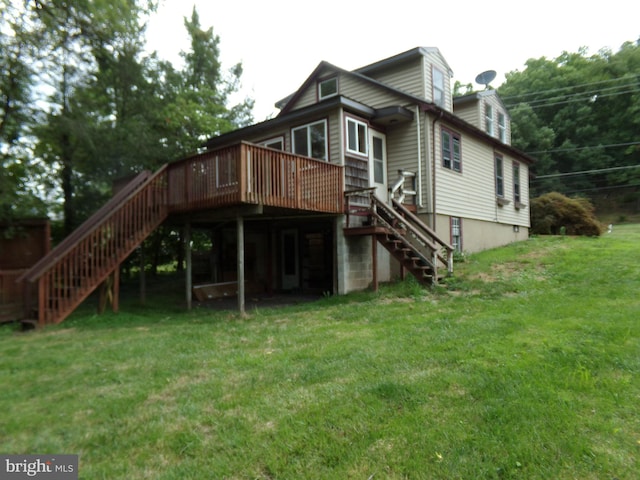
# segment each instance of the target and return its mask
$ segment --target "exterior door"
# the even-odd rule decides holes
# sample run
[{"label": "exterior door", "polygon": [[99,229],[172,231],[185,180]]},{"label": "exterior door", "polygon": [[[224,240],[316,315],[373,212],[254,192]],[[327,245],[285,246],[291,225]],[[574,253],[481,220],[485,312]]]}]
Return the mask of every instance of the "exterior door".
[{"label": "exterior door", "polygon": [[388,201],[387,172],[386,145],[386,138],[384,134],[374,131],[370,129],[369,179],[371,187],[376,187],[376,195],[383,201]]},{"label": "exterior door", "polygon": [[300,283],[299,252],[298,229],[288,229],[281,232],[281,259],[282,281],[282,286],[283,290],[299,289]]}]

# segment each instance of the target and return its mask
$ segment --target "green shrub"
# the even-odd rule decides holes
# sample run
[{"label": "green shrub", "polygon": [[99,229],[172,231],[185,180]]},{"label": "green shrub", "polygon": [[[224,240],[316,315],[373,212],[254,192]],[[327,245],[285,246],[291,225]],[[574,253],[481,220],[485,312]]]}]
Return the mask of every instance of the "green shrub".
[{"label": "green shrub", "polygon": [[595,218],[595,210],[592,204],[586,198],[570,198],[557,192],[551,192],[531,200],[531,233],[536,234],[560,234],[561,231],[569,235],[598,236],[604,232],[604,226]]}]

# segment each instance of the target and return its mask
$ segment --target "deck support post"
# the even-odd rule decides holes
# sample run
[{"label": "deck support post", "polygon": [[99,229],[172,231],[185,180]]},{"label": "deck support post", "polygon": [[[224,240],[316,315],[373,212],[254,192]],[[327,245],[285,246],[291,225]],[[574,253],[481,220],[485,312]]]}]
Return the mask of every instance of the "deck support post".
[{"label": "deck support post", "polygon": [[185,270],[185,290],[187,310],[192,310],[192,260],[191,237],[191,222],[186,222],[184,229],[184,243],[185,261],[186,265]]},{"label": "deck support post", "polygon": [[237,219],[237,286],[238,290],[237,294],[238,304],[238,310],[241,315],[245,315],[245,283],[244,260],[244,220],[242,216],[238,215]]},{"label": "deck support post", "polygon": [[144,306],[146,302],[146,272],[145,267],[146,263],[144,246],[142,243],[139,248],[139,257],[140,263],[139,265],[140,269],[139,273],[140,291],[140,304]]},{"label": "deck support post", "polygon": [[377,237],[375,233],[371,235],[372,241],[372,273],[373,277],[372,281],[372,285],[374,292],[378,291],[378,276],[377,253]]}]

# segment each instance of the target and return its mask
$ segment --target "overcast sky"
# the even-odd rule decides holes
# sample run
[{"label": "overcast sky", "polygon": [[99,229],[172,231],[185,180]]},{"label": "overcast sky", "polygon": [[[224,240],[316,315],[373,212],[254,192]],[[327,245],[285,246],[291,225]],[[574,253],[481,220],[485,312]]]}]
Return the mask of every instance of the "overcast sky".
[{"label": "overcast sky", "polygon": [[508,71],[523,70],[527,58],[556,58],[564,51],[577,52],[580,47],[587,47],[589,53],[594,54],[604,47],[616,52],[625,41],[635,42],[640,36],[640,3],[636,0],[581,1],[567,0],[541,0],[526,2],[516,0],[468,1],[391,1],[329,0],[310,2],[286,0],[243,1],[239,0],[161,0],[161,6],[150,22],[147,34],[148,48],[178,66],[180,62],[179,52],[190,48],[183,21],[196,5],[203,28],[213,27],[214,33],[219,36],[223,69],[242,61],[244,70],[242,93],[255,99],[254,115],[257,122],[277,113],[274,103],[297,89],[323,59],[343,69],[351,70],[419,46],[438,47],[454,72],[454,80],[473,84],[477,73],[494,69],[498,75],[492,86],[499,87]]}]

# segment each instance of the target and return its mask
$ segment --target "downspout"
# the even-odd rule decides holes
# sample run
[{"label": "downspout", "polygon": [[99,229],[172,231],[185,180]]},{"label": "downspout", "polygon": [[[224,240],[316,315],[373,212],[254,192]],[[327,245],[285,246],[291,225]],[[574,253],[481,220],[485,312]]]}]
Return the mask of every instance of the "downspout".
[{"label": "downspout", "polygon": [[417,175],[418,179],[417,192],[417,206],[421,208],[423,206],[422,199],[422,173],[421,158],[422,154],[421,139],[421,131],[420,112],[419,105],[416,105],[417,131],[417,138],[418,170]]},{"label": "downspout", "polygon": [[443,116],[443,112],[439,110],[439,114],[434,119],[432,123],[432,223],[431,227],[435,233],[436,230],[436,146],[436,132],[435,130],[436,124]]}]

